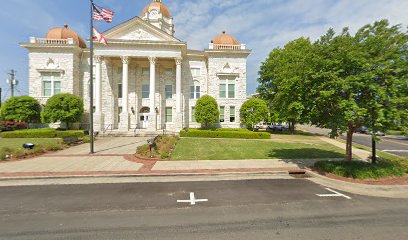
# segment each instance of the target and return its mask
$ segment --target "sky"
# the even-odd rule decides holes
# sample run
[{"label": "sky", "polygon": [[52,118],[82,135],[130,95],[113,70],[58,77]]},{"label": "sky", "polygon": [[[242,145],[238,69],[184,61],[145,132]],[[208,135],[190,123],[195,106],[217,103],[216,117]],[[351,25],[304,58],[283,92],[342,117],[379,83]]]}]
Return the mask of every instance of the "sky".
[{"label": "sky", "polygon": [[[241,43],[245,43],[252,52],[248,59],[247,80],[247,91],[248,95],[256,92],[259,67],[273,48],[282,47],[288,42],[300,37],[309,37],[314,41],[331,28],[338,32],[345,27],[349,27],[353,33],[366,24],[382,19],[389,19],[392,25],[401,24],[405,30],[408,25],[408,0],[163,0],[170,10],[175,24],[175,36],[188,44],[189,49],[203,50],[214,37],[224,31],[232,35]],[[0,23],[0,86],[3,90],[3,101],[10,96],[10,86],[6,85],[7,73],[11,69],[16,69],[19,82],[16,91],[16,95],[28,95],[28,51],[17,44],[21,42],[28,42],[30,36],[43,37],[52,27],[62,27],[65,23],[85,39],[89,34],[89,0],[1,0]],[[101,32],[134,17],[139,16],[145,6],[153,0],[94,0],[96,4],[115,11],[115,17],[112,23],[96,23],[96,26]]]}]

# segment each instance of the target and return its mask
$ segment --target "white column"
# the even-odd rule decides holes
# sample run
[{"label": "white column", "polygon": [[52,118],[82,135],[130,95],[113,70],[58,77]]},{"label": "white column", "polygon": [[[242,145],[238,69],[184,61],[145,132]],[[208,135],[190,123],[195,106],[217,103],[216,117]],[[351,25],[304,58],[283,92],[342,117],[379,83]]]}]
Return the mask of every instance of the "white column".
[{"label": "white column", "polygon": [[122,71],[123,69],[122,76],[122,113],[120,114],[120,118],[119,129],[124,130],[129,130],[129,123],[128,94],[128,67],[129,59],[127,56],[123,56],[122,58],[121,56],[122,62]]},{"label": "white column", "polygon": [[150,113],[155,113],[155,83],[156,77],[155,75],[156,69],[155,70],[156,59],[157,61],[156,57],[149,57],[150,65],[150,92],[149,96],[150,102]]},{"label": "white column", "polygon": [[176,60],[176,113],[181,113],[181,68],[182,60],[183,59],[179,58],[174,59]]},{"label": "white column", "polygon": [[101,56],[95,56],[95,101],[96,99],[95,103],[94,124],[94,129],[98,131],[103,131],[104,129],[104,115],[102,112],[102,75],[101,68],[102,60],[103,60]]},{"label": "white column", "polygon": [[127,56],[123,57],[122,58],[122,64],[123,62],[122,73],[122,113],[128,113],[128,61],[129,63],[128,58]]},{"label": "white column", "polygon": [[102,112],[102,88],[101,71],[101,67],[102,57],[100,56],[95,56],[96,69],[95,76],[95,90],[96,102],[95,111],[97,114]]}]

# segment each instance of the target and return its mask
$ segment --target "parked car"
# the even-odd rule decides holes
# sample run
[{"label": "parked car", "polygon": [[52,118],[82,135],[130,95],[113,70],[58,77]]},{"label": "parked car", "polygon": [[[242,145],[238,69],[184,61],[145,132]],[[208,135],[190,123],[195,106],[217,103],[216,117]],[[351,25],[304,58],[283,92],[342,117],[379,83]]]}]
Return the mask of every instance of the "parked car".
[{"label": "parked car", "polygon": [[261,123],[259,124],[258,124],[254,127],[257,129],[267,129],[268,125],[265,123]]},{"label": "parked car", "polygon": [[273,123],[268,125],[268,129],[275,131],[283,131],[283,130],[288,128],[289,127],[285,124],[277,123]]},{"label": "parked car", "polygon": [[355,130],[355,132],[364,134],[368,134],[369,133],[369,129],[368,131],[367,127],[363,126]]}]

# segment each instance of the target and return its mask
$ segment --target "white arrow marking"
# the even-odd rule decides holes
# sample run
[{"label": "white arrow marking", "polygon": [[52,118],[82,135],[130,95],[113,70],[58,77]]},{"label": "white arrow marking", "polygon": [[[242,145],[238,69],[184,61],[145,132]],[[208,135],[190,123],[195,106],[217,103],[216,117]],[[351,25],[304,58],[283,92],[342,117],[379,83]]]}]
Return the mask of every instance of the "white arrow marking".
[{"label": "white arrow marking", "polygon": [[347,196],[336,191],[329,188],[327,188],[325,189],[335,194],[316,194],[317,196],[322,197],[343,197],[347,199],[352,199],[351,197]]},{"label": "white arrow marking", "polygon": [[190,200],[177,200],[178,203],[190,203],[190,205],[194,205],[199,202],[206,202],[209,200],[207,199],[196,199],[195,196],[194,192],[190,192]]}]

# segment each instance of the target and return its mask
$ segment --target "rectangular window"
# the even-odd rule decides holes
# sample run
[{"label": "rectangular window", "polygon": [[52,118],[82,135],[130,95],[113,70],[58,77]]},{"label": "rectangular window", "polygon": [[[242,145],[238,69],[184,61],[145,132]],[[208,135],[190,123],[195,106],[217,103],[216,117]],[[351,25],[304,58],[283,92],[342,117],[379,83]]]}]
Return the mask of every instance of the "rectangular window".
[{"label": "rectangular window", "polygon": [[173,85],[169,84],[168,83],[165,87],[165,95],[166,99],[172,99],[173,97]]},{"label": "rectangular window", "polygon": [[190,99],[199,99],[201,96],[201,86],[195,85],[194,86],[190,86]]},{"label": "rectangular window", "polygon": [[235,114],[236,116],[235,107],[234,106],[230,106],[230,122],[235,122]]},{"label": "rectangular window", "polygon": [[195,88],[196,92],[195,90],[196,99],[199,99],[201,96],[200,97],[201,93],[200,89],[201,87],[200,86],[196,86]]},{"label": "rectangular window", "polygon": [[145,76],[150,76],[150,69],[148,68],[142,68],[142,75]]},{"label": "rectangular window", "polygon": [[220,98],[226,98],[226,81],[221,81],[220,86],[219,95],[220,93]]},{"label": "rectangular window", "polygon": [[228,85],[228,98],[235,98],[235,83],[230,81]]},{"label": "rectangular window", "polygon": [[220,84],[219,95],[220,98],[235,98],[235,80],[233,79],[228,79],[224,80],[220,80]]},{"label": "rectangular window", "polygon": [[42,92],[43,96],[48,97],[50,97],[56,94],[57,94],[61,93],[61,84],[60,73],[43,73],[41,77],[42,77]]},{"label": "rectangular window", "polygon": [[195,107],[192,107],[191,114],[191,120],[192,122],[196,122],[195,115]]},{"label": "rectangular window", "polygon": [[50,81],[43,81],[43,95],[47,97],[51,96],[52,94],[52,84],[51,86],[52,82]]},{"label": "rectangular window", "polygon": [[54,81],[54,94],[60,94],[61,92],[61,82],[59,81]]},{"label": "rectangular window", "polygon": [[172,109],[173,111],[172,107],[167,107],[165,108],[166,114],[166,115],[165,119],[166,123],[170,123],[173,122],[172,117]]},{"label": "rectangular window", "polygon": [[225,107],[224,106],[220,106],[220,115],[219,119],[221,123],[225,121]]},{"label": "rectangular window", "polygon": [[150,85],[148,84],[143,84],[142,87],[142,98],[146,99],[149,98],[150,92]]},{"label": "rectangular window", "polygon": [[123,92],[122,89],[123,91],[122,84],[122,83],[118,83],[118,98],[122,98],[123,94]]},{"label": "rectangular window", "polygon": [[193,77],[197,77],[201,75],[201,69],[199,68],[191,68],[191,72]]}]

